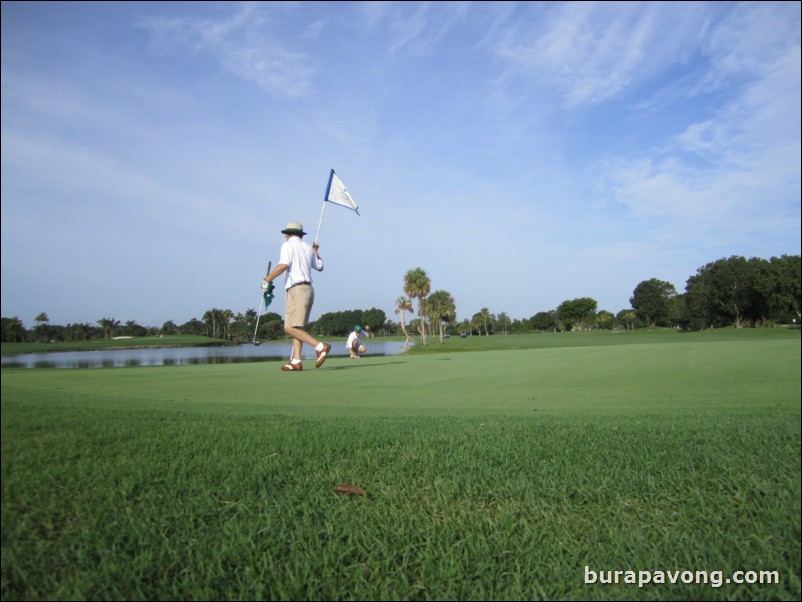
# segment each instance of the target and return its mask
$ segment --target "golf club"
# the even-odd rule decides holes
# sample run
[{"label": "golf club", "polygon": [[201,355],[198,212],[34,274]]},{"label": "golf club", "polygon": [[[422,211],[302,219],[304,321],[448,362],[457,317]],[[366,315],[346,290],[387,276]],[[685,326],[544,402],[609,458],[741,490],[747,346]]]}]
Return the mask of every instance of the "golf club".
[{"label": "golf club", "polygon": [[[253,337],[252,342],[255,346],[260,346],[261,342],[256,340],[260,317],[261,315],[263,303],[265,300],[265,295],[269,292],[273,291],[268,287],[267,291],[260,296],[260,302],[259,309],[257,315],[257,319]],[[272,267],[272,261],[270,261],[267,268],[266,276],[270,274]]]}]

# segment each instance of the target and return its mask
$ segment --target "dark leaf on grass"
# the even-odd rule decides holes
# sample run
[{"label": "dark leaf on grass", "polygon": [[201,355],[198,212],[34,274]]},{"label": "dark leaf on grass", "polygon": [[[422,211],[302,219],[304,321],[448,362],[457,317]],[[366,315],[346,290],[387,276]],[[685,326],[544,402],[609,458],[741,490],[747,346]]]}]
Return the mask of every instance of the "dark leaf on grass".
[{"label": "dark leaf on grass", "polygon": [[358,495],[365,496],[366,492],[364,488],[349,485],[344,483],[336,486],[334,489],[335,492],[348,495]]}]

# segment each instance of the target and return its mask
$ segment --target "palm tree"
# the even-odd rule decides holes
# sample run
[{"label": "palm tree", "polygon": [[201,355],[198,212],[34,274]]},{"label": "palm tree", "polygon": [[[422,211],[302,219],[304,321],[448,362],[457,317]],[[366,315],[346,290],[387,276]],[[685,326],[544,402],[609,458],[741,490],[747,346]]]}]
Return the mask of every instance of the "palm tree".
[{"label": "palm tree", "polygon": [[204,323],[211,327],[211,335],[207,329],[207,336],[214,338],[218,338],[218,323],[222,321],[222,311],[217,308],[213,308],[204,312],[203,319]]},{"label": "palm tree", "polygon": [[47,326],[49,319],[46,313],[43,312],[38,315],[34,319],[37,324],[34,330],[37,334],[37,337],[40,342],[45,342],[49,339]]},{"label": "palm tree", "polygon": [[427,310],[430,316],[437,318],[437,323],[439,330],[440,343],[444,341],[444,335],[445,325],[453,322],[456,318],[456,311],[455,302],[451,294],[443,290],[438,290],[431,294],[427,300]]},{"label": "palm tree", "polygon": [[252,312],[253,314],[257,313],[253,310],[248,310],[245,314],[238,312],[233,315],[228,337],[236,342],[249,339],[249,326],[248,311]]},{"label": "palm tree", "polygon": [[490,318],[490,312],[488,308],[482,308],[480,312],[481,316],[484,326],[486,336],[489,336],[489,331],[487,323]]},{"label": "palm tree", "polygon": [[498,316],[498,320],[502,334],[507,335],[507,327],[510,323],[509,318],[505,312],[501,312]]},{"label": "palm tree", "polygon": [[634,323],[637,318],[637,313],[633,310],[625,310],[619,313],[620,320],[624,323],[627,330],[634,330]]},{"label": "palm tree", "polygon": [[113,338],[115,330],[120,324],[120,321],[113,318],[103,318],[97,322],[103,330],[104,334],[104,339]]},{"label": "palm tree", "polygon": [[481,313],[477,313],[472,316],[471,320],[471,324],[472,330],[476,330],[478,335],[481,336],[482,332],[482,328],[483,320]]},{"label": "palm tree", "polygon": [[95,327],[88,323],[75,323],[77,324],[68,325],[67,329],[67,333],[69,337],[69,340],[78,341],[85,341],[89,339]]},{"label": "palm tree", "polygon": [[409,270],[405,276],[404,283],[404,290],[410,299],[418,299],[418,315],[420,319],[419,329],[422,339],[422,344],[426,346],[426,316],[425,299],[429,295],[431,283],[429,277],[423,269],[419,267],[414,269]]},{"label": "palm tree", "polygon": [[139,325],[133,320],[128,320],[125,325],[124,334],[131,336],[142,336],[146,333],[147,329],[144,327]]},{"label": "palm tree", "polygon": [[405,314],[407,311],[412,312],[414,309],[411,300],[401,295],[396,301],[395,315],[400,315],[400,325],[405,337],[405,343],[404,350],[406,350],[406,346],[408,342],[413,342],[406,329],[405,320]]},{"label": "palm tree", "polygon": [[221,310],[221,316],[223,327],[222,338],[226,339],[230,339],[230,334],[229,329],[230,323],[233,316],[233,311],[229,309]]}]

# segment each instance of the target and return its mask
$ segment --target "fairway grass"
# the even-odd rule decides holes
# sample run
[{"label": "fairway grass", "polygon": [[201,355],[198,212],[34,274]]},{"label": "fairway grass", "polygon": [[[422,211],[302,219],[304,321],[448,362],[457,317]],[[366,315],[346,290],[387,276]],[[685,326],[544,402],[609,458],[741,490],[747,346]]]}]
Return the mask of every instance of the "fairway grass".
[{"label": "fairway grass", "polygon": [[[393,357],[331,358],[319,369],[283,374],[276,363],[75,370],[2,370],[2,599],[294,600],[451,599],[457,600],[592,599],[799,600],[800,580],[800,338],[794,333],[719,337],[575,337],[575,346],[558,339],[499,337],[457,343],[488,346],[486,350],[432,349]],[[628,584],[585,583],[586,571],[605,577],[613,571],[705,572],[708,583]],[[736,571],[776,572],[779,583],[734,583]],[[364,488],[366,496],[347,496],[333,492],[340,482]]]}]

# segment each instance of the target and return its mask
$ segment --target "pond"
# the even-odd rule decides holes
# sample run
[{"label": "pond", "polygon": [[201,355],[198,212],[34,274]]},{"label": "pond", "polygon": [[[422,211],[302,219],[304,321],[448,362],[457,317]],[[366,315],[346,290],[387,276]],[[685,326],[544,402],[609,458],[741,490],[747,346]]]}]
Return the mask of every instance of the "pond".
[{"label": "pond", "polygon": [[[54,352],[23,354],[2,357],[2,368],[99,368],[207,364],[221,364],[286,360],[290,356],[292,345],[288,343],[264,343],[258,346],[250,344],[224,347],[187,347]],[[404,352],[404,342],[377,342],[371,341],[367,344],[368,352],[363,357],[396,355]],[[329,357],[347,357],[348,353],[343,343],[333,343]],[[304,344],[302,360],[307,361],[315,359],[314,349]]]}]

